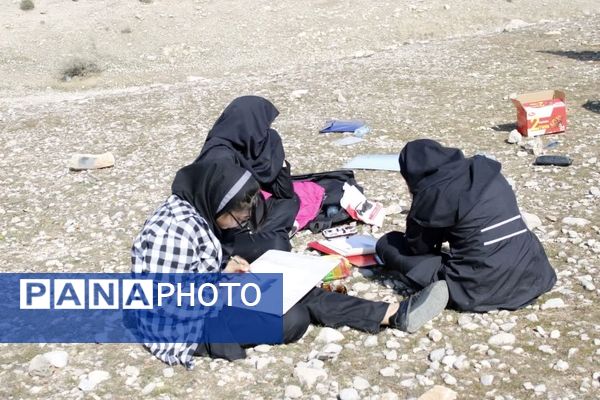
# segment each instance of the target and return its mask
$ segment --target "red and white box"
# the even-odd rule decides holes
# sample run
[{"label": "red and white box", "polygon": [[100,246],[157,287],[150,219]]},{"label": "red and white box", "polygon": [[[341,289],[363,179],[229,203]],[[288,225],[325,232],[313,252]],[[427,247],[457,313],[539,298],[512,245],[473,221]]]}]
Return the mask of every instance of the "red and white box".
[{"label": "red and white box", "polygon": [[517,109],[517,129],[523,136],[532,137],[561,132],[565,132],[567,124],[565,94],[564,92],[557,90],[548,90],[544,91],[522,94],[511,100]]}]

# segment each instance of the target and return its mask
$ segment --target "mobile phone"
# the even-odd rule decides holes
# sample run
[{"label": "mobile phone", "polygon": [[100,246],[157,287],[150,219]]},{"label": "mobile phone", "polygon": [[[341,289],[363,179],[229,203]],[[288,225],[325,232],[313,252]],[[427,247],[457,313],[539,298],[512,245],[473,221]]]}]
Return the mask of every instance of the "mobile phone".
[{"label": "mobile phone", "polygon": [[348,236],[352,235],[357,234],[357,229],[355,225],[344,225],[342,226],[326,229],[322,231],[323,236],[328,239],[337,237]]}]

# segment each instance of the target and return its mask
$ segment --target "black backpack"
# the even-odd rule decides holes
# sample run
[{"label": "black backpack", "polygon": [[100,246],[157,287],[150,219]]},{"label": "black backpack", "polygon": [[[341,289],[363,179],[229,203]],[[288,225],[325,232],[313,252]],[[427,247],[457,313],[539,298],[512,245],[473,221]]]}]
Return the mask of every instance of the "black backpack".
[{"label": "black backpack", "polygon": [[363,193],[363,188],[357,184],[353,170],[338,170],[331,171],[298,175],[294,175],[291,177],[293,181],[310,181],[318,184],[325,189],[325,196],[319,213],[314,220],[309,223],[308,226],[312,233],[318,233],[335,225],[353,220],[348,214],[340,205],[340,201],[344,193],[343,186],[346,183],[355,186]]}]

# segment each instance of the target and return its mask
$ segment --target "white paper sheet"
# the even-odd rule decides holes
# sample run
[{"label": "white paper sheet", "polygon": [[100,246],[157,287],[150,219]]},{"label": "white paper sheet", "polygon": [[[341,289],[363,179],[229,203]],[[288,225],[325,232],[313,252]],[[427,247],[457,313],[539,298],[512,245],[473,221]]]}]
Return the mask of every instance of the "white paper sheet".
[{"label": "white paper sheet", "polygon": [[275,250],[269,250],[251,264],[251,273],[283,273],[283,312],[284,314],[312,289],[322,279],[339,263],[339,259],[328,257],[322,257],[306,255]]}]

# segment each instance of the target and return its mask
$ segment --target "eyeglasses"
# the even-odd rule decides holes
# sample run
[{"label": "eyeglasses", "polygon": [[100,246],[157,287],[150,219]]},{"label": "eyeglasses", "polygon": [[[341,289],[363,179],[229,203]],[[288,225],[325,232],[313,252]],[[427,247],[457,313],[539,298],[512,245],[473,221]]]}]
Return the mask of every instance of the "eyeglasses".
[{"label": "eyeglasses", "polygon": [[232,212],[228,212],[228,213],[234,220],[237,224],[241,232],[250,232],[249,219],[245,220],[244,222],[240,222],[235,216]]}]

